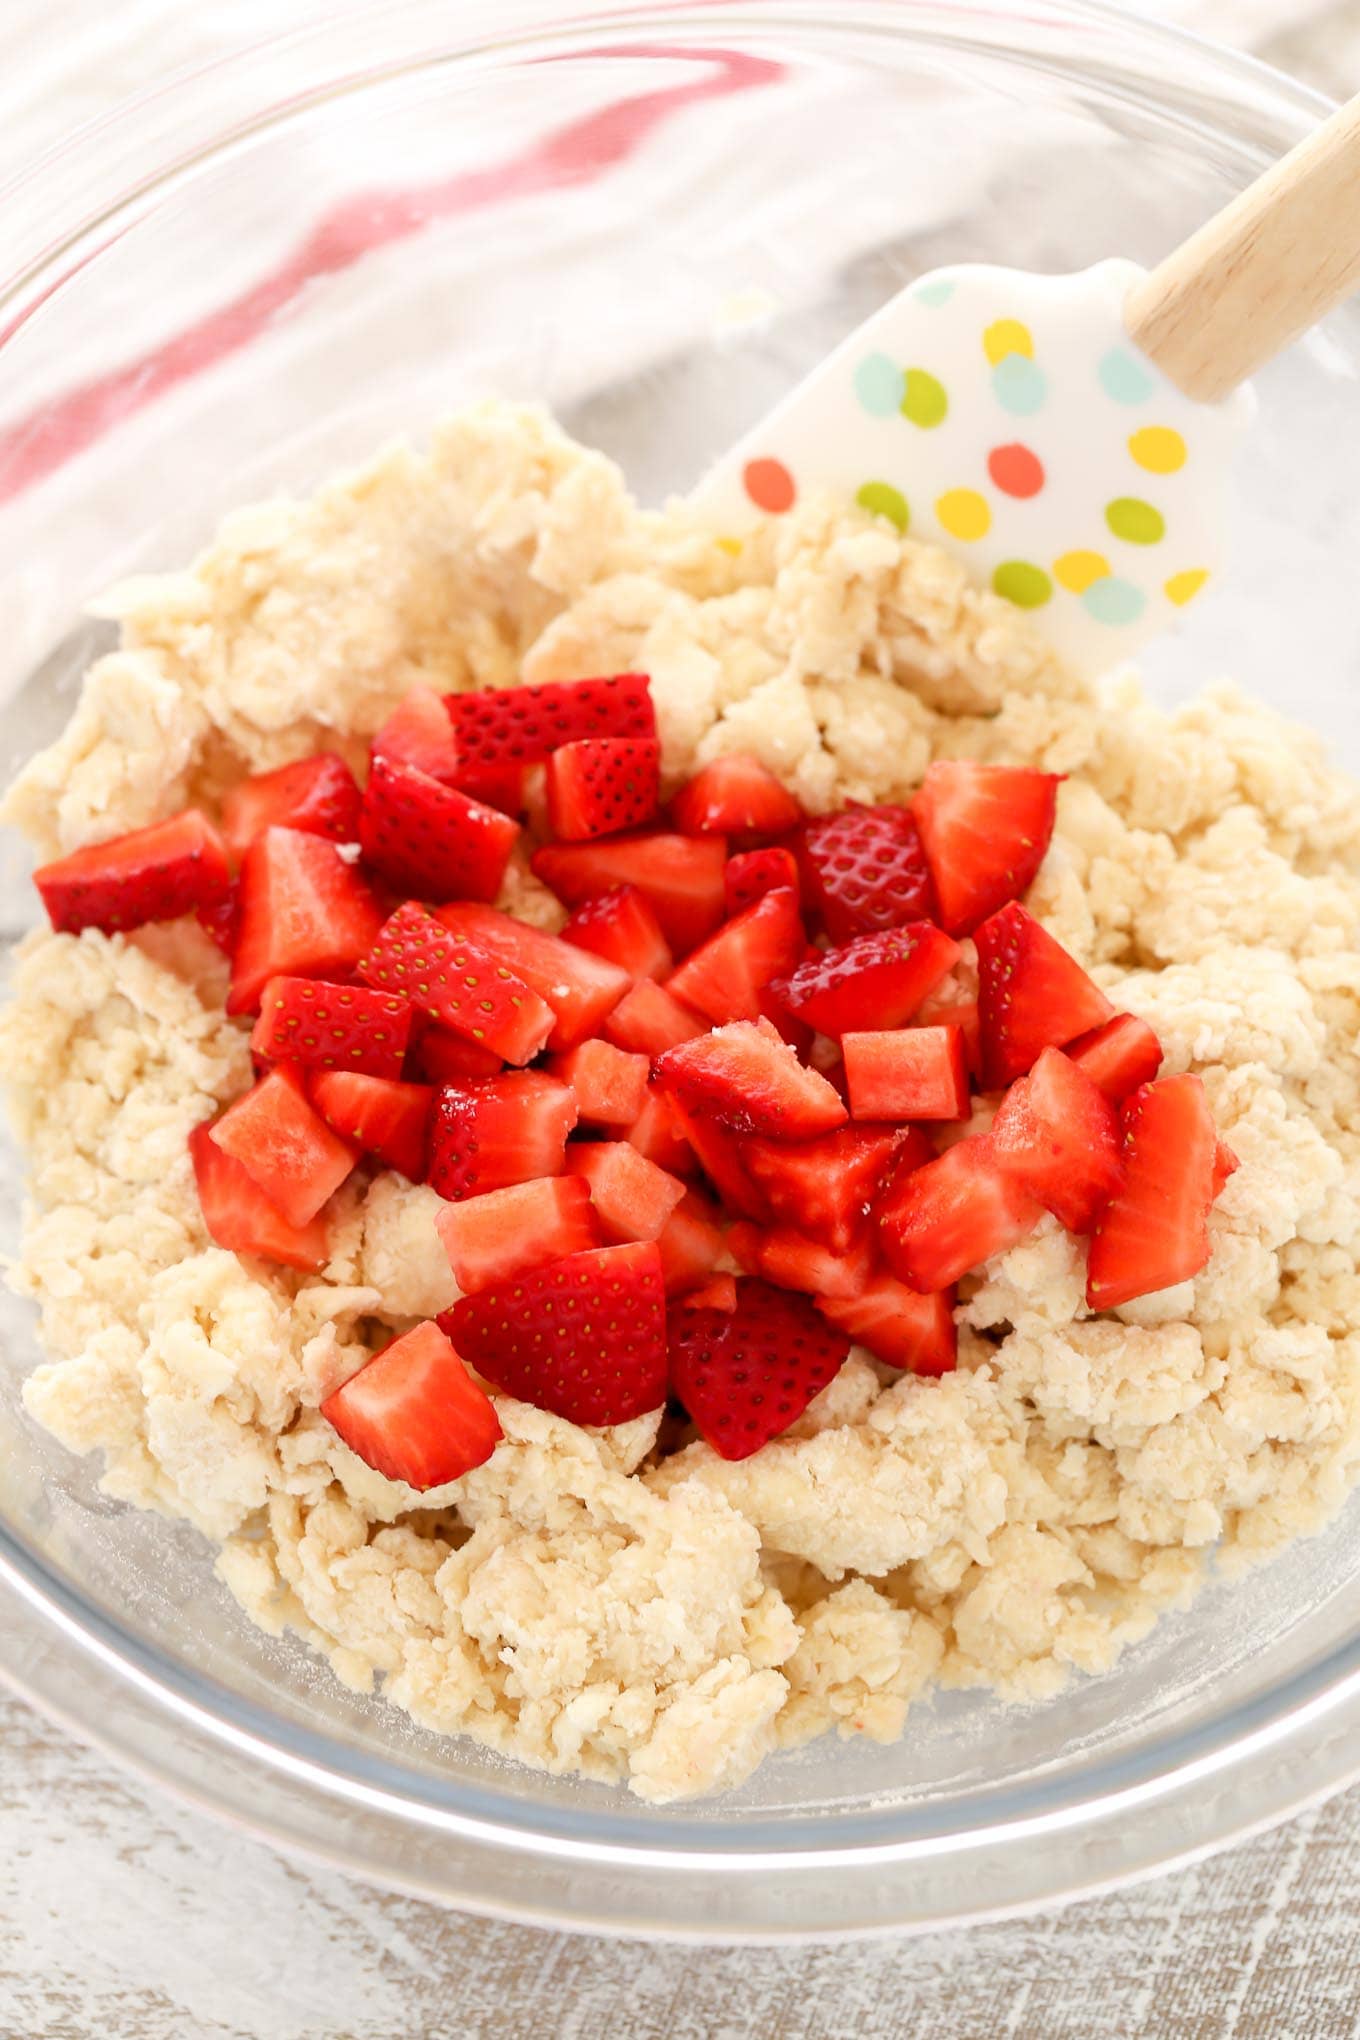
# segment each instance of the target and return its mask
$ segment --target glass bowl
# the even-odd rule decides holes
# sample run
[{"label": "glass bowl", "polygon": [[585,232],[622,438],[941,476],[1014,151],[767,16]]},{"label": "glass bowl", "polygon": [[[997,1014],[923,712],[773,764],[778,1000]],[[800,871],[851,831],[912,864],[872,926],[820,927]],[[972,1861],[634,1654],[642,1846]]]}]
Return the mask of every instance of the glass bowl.
[{"label": "glass bowl", "polygon": [[[635,7],[564,22],[553,5],[420,2],[341,20],[167,85],[46,158],[0,203],[0,657],[5,772],[58,729],[105,627],[81,619],[84,602],[122,572],[183,561],[229,506],[296,489],[485,391],[548,400],[574,432],[619,457],[644,499],[678,488],[833,342],[923,267],[965,257],[1062,270],[1117,252],[1152,260],[1322,115],[1319,98],[1252,63],[1078,0],[1013,7],[858,0]],[[255,1632],[213,1577],[211,1550],[191,1531],[102,1498],[95,1464],[71,1458],[23,1417],[16,1390],[37,1356],[27,1307],[0,1304],[0,1635],[8,1677],[81,1734],[280,1843],[459,1906],[595,1929],[728,1940],[900,1931],[995,1915],[1151,1871],[1282,1816],[1360,1769],[1360,1508],[1232,1587],[1214,1587],[1102,1676],[1028,1709],[952,1694],[918,1708],[896,1747],[826,1741],[767,1765],[738,1792],[658,1810],[617,1791],[520,1769],[346,1692],[300,1646]],[[1261,377],[1262,419],[1244,460],[1230,578],[1147,663],[1153,690],[1167,699],[1224,672],[1325,730],[1339,758],[1357,758],[1360,500],[1354,485],[1360,318],[1352,308]],[[0,887],[11,935],[34,917],[22,853],[7,843]],[[12,1150],[2,1180],[6,1245],[16,1234],[20,1184]]]}]

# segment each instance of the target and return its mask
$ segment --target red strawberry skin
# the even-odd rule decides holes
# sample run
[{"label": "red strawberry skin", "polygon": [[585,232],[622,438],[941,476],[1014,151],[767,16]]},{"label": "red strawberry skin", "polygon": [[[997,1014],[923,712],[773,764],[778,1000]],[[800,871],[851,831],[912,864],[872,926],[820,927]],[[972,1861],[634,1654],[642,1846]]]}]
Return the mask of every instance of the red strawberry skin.
[{"label": "red strawberry skin", "polygon": [[370,750],[372,760],[382,759],[388,764],[412,768],[446,785],[457,786],[459,765],[452,724],[443,698],[430,688],[413,687],[372,738]]},{"label": "red strawberry skin", "polygon": [[750,835],[774,836],[788,833],[804,819],[799,802],[759,760],[747,754],[728,754],[702,767],[671,801],[671,812],[677,827],[687,834]]},{"label": "red strawberry skin", "polygon": [[234,1015],[255,1011],[266,982],[277,976],[344,977],[354,968],[378,937],[383,918],[371,891],[334,843],[310,832],[270,827],[249,845],[240,875],[240,916],[226,1011]]},{"label": "red strawberry skin", "polygon": [[881,1202],[879,1210],[880,1245],[891,1268],[915,1292],[927,1294],[950,1288],[962,1275],[1016,1245],[1031,1233],[1042,1215],[1042,1206],[1003,1168],[989,1134],[965,1139],[931,1162],[901,1177]]},{"label": "red strawberry skin", "polygon": [[1118,1014],[1106,1024],[1068,1044],[1065,1053],[1083,1070],[1112,1105],[1117,1107],[1142,1084],[1153,1081],[1160,1071],[1164,1053],[1159,1038],[1147,1023],[1129,1014]]},{"label": "red strawberry skin", "polygon": [[343,842],[357,841],[361,793],[350,769],[340,757],[322,752],[240,782],[225,795],[222,806],[223,832],[232,860],[239,864],[252,842],[269,826],[280,826]]},{"label": "red strawberry skin", "polygon": [[654,818],[659,806],[660,746],[655,738],[582,739],[553,751],[547,762],[546,793],[549,827],[560,841],[582,840],[638,827]]},{"label": "red strawberry skin", "polygon": [[455,1481],[489,1459],[503,1433],[493,1404],[471,1377],[445,1334],[434,1324],[425,1322],[393,1341],[321,1404],[321,1414],[356,1455],[383,1476],[422,1491]]},{"label": "red strawberry skin", "polygon": [[577,1124],[577,1105],[569,1088],[541,1072],[527,1070],[480,1082],[443,1086],[436,1092],[429,1129],[429,1185],[450,1201],[542,1177],[558,1176],[564,1170],[567,1138]]},{"label": "red strawberry skin", "polygon": [[1187,1073],[1144,1085],[1125,1102],[1120,1117],[1125,1180],[1096,1223],[1089,1251],[1087,1301],[1092,1310],[1107,1310],[1194,1277],[1206,1264],[1211,1254],[1207,1218],[1221,1181],[1217,1133],[1200,1077]]},{"label": "red strawberry skin", "polygon": [[934,900],[929,871],[915,820],[907,807],[888,805],[867,808],[853,805],[805,825],[797,848],[807,904],[816,909],[832,943],[842,943],[861,933],[934,918]]},{"label": "red strawberry skin", "polygon": [[844,1254],[868,1224],[873,1199],[899,1148],[911,1140],[909,1132],[890,1126],[846,1126],[808,1142],[777,1142],[753,1136],[742,1144],[742,1159],[779,1222],[820,1242],[837,1254]]},{"label": "red strawberry skin", "polygon": [[545,761],[558,747],[584,739],[647,739],[656,737],[655,716],[647,676],[627,672],[621,675],[450,695],[445,699],[460,758],[470,765],[526,766]]},{"label": "red strawberry skin", "polygon": [[688,1113],[710,1118],[729,1131],[793,1140],[809,1139],[846,1121],[846,1106],[824,1077],[803,1065],[766,1020],[755,1023],[737,1022],[667,1052],[656,1064],[656,1080]]},{"label": "red strawberry skin", "polygon": [[460,1290],[469,1295],[491,1284],[507,1281],[522,1270],[604,1244],[593,1210],[588,1186],[575,1178],[555,1177],[505,1187],[442,1208],[434,1222]]},{"label": "red strawberry skin", "polygon": [[969,1111],[968,1068],[963,1030],[955,1023],[881,1031],[846,1033],[842,1042],[850,1108],[854,1119],[873,1121],[893,1120],[950,1121],[966,1117]]},{"label": "red strawberry skin", "polygon": [[500,889],[520,825],[500,811],[487,807],[411,766],[375,757],[361,805],[359,839],[366,863],[392,887],[422,899],[440,901],[455,899],[493,900]]},{"label": "red strawberry skin", "polygon": [[504,1071],[504,1060],[491,1050],[435,1023],[417,1008],[412,1007],[413,1021],[407,1056],[406,1075],[413,1080],[433,1085],[496,1076]]},{"label": "red strawberry skin", "polygon": [[982,924],[976,932],[979,972],[979,1006],[984,1088],[999,1090],[1028,1072],[1045,1046],[1060,1047],[1104,1024],[1115,1015],[1111,1002],[1070,954],[1018,903],[1010,903]]},{"label": "red strawberry skin", "polygon": [[563,939],[598,956],[624,970],[634,982],[644,979],[663,981],[674,969],[674,959],[651,904],[636,887],[625,884],[582,904],[570,918],[562,932]]},{"label": "red strawberry skin", "polygon": [[526,1063],[546,1045],[556,1023],[553,1011],[515,972],[480,945],[458,938],[415,902],[407,902],[384,924],[376,941],[358,963],[359,976],[375,989],[404,996],[432,1019],[516,1064]]},{"label": "red strawberry skin", "polygon": [[213,910],[228,896],[231,880],[225,845],[214,827],[194,809],[172,818],[75,851],[36,870],[34,880],[55,931],[75,933],[91,927],[110,934],[192,912]]},{"label": "red strawberry skin", "polygon": [[215,1244],[228,1251],[250,1255],[313,1273],[324,1265],[328,1256],[326,1222],[318,1215],[301,1226],[290,1225],[243,1166],[214,1141],[210,1124],[196,1127],[188,1140],[204,1225]]},{"label": "red strawberry skin", "polygon": [[262,994],[260,1015],[250,1036],[253,1054],[271,1061],[283,1060],[330,1069],[344,1068],[393,1079],[400,1076],[414,1013],[406,999],[361,986],[336,985],[309,979],[282,976],[270,980]]},{"label": "red strawberry skin", "polygon": [[761,993],[770,982],[791,969],[807,947],[796,895],[783,890],[767,894],[726,924],[683,962],[666,985],[669,992],[720,1025],[733,1020],[757,1020],[761,1012]]},{"label": "red strawberry skin", "polygon": [[912,804],[932,876],[942,926],[953,936],[971,933],[981,921],[1026,891],[1038,872],[1053,832],[1060,775],[966,760],[939,760],[932,763]]},{"label": "red strawberry skin", "polygon": [[552,1010],[556,1018],[547,1045],[555,1050],[569,1049],[596,1032],[629,988],[629,975],[621,966],[484,904],[461,902],[436,909],[434,918],[456,936],[497,958],[527,983]]},{"label": "red strawberry skin", "polygon": [[797,901],[801,894],[801,883],[797,861],[790,850],[782,846],[771,846],[734,855],[728,860],[725,873],[725,910],[730,919],[767,894],[782,889],[790,891]]},{"label": "red strawberry skin", "polygon": [[724,916],[725,839],[714,837],[692,838],[679,834],[661,832],[608,838],[579,844],[548,844],[534,852],[531,863],[535,875],[571,909],[622,884],[634,884],[647,897],[673,953],[682,957],[716,930]]},{"label": "red strawberry skin", "polygon": [[1114,1110],[1088,1076],[1059,1050],[1045,1048],[1028,1076],[1018,1081],[1002,1101],[991,1128],[996,1152],[1004,1167],[1051,1211],[1070,1232],[1088,1233],[1124,1181],[1119,1124]]},{"label": "red strawberry skin", "polygon": [[749,1457],[791,1425],[838,1372],[849,1350],[849,1336],[828,1324],[806,1299],[754,1277],[738,1279],[736,1305],[730,1310],[682,1305],[671,1312],[668,1324],[671,1386],[706,1442],[723,1459],[735,1462]]},{"label": "red strawberry skin", "polygon": [[887,1273],[877,1273],[857,1296],[846,1298],[821,1296],[816,1300],[822,1315],[883,1363],[924,1376],[940,1376],[955,1369],[957,1362],[957,1332],[952,1289],[921,1296]]},{"label": "red strawberry skin", "polygon": [[316,1069],[308,1077],[308,1092],[315,1107],[336,1134],[417,1183],[425,1177],[428,1120],[434,1095],[432,1086],[384,1079],[348,1070]]},{"label": "red strawberry skin", "polygon": [[238,1161],[293,1228],[305,1228],[349,1175],[356,1161],[353,1149],[332,1131],[312,1106],[304,1088],[289,1075],[274,1071],[233,1103],[211,1129],[210,1138],[223,1151]]},{"label": "red strawberry skin", "polygon": [[666,1395],[666,1317],[660,1253],[654,1241],[576,1253],[460,1300],[438,1320],[468,1360],[501,1391],[583,1426],[607,1426],[628,1421],[660,1406]]},{"label": "red strawberry skin", "polygon": [[957,964],[959,946],[929,922],[915,922],[890,930],[870,932],[827,952],[814,952],[786,978],[775,981],[773,989],[789,1010],[819,1032],[837,1039],[849,1030],[894,1029],[913,1017],[925,1000]]}]

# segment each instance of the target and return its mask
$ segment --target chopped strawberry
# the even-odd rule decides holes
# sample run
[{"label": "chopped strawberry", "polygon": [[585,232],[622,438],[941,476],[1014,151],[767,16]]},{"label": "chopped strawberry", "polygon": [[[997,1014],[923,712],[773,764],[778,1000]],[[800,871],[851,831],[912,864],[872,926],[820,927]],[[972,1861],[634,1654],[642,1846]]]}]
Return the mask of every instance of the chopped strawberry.
[{"label": "chopped strawberry", "polygon": [[527,1062],[543,1048],[555,1028],[555,1013],[522,978],[487,948],[455,935],[419,905],[408,901],[384,924],[375,943],[358,963],[359,976],[374,988],[403,995],[430,1017],[517,1065]]},{"label": "chopped strawberry", "polygon": [[846,1108],[832,1086],[817,1072],[804,1066],[768,1021],[736,1022],[669,1051],[657,1062],[656,1075],[663,1088],[688,1112],[711,1119],[729,1130],[792,1140],[808,1139],[846,1121]]},{"label": "chopped strawberry", "polygon": [[[811,1141],[776,1142],[754,1136],[742,1144],[742,1159],[777,1219],[842,1255],[864,1230],[874,1195],[900,1144],[912,1137],[908,1132],[889,1126],[845,1126]],[[927,1147],[922,1137],[916,1136],[921,1147]]]},{"label": "chopped strawberry", "polygon": [[1215,1201],[1231,1176],[1241,1167],[1240,1159],[1230,1147],[1220,1139],[1216,1142],[1213,1180],[1213,1194]]},{"label": "chopped strawberry", "polygon": [[444,698],[432,689],[418,686],[411,688],[371,740],[370,753],[374,761],[381,759],[390,765],[409,767],[448,786],[459,785],[459,759],[451,720]]},{"label": "chopped strawberry", "polygon": [[328,1255],[326,1222],[318,1215],[299,1228],[289,1224],[246,1169],[214,1141],[210,1124],[196,1126],[188,1139],[200,1205],[208,1234],[219,1247],[232,1252],[252,1255],[311,1273],[323,1267]]},{"label": "chopped strawberry", "polygon": [[649,1064],[647,1056],[623,1051],[603,1040],[584,1041],[568,1053],[551,1058],[548,1071],[571,1088],[576,1098],[580,1122],[590,1125],[630,1129],[647,1103]]},{"label": "chopped strawberry", "polygon": [[847,1033],[841,1038],[851,1114],[857,1120],[902,1120],[947,1121],[966,1117],[969,1111],[969,1082],[963,1030],[953,1023],[885,1031]]},{"label": "chopped strawberry", "polygon": [[876,1273],[857,1296],[846,1298],[819,1296],[816,1303],[824,1316],[883,1363],[924,1376],[939,1376],[954,1370],[957,1363],[957,1337],[952,1289],[921,1296],[887,1273]]},{"label": "chopped strawberry", "polygon": [[559,747],[583,739],[644,739],[656,736],[655,716],[646,675],[628,673],[615,676],[454,694],[445,698],[460,758],[470,765],[526,766],[545,761]]},{"label": "chopped strawberry", "polygon": [[591,738],[564,745],[552,753],[546,765],[546,798],[550,831],[561,841],[577,841],[616,833],[641,826],[655,818],[659,803],[660,745],[655,738]]},{"label": "chopped strawberry", "polygon": [[808,956],[788,978],[777,980],[772,989],[788,1008],[820,1033],[837,1038],[848,1031],[895,1028],[908,1021],[958,961],[958,945],[927,921],[861,935],[842,946]]},{"label": "chopped strawberry", "polygon": [[742,1220],[728,1228],[727,1246],[744,1270],[786,1288],[796,1289],[813,1296],[851,1297],[859,1294],[869,1282],[875,1265],[872,1244],[865,1239],[852,1246],[843,1254],[837,1254],[818,1241],[787,1227],[763,1229]]},{"label": "chopped strawberry", "polygon": [[730,919],[767,894],[786,888],[798,899],[802,891],[797,862],[792,852],[782,846],[771,846],[734,855],[728,859],[725,870],[725,910]]},{"label": "chopped strawberry", "polygon": [[229,960],[232,956],[238,933],[240,914],[239,884],[234,878],[225,893],[213,904],[195,909],[195,916],[200,925]]},{"label": "chopped strawberry", "polygon": [[505,1067],[503,1058],[490,1049],[432,1021],[417,1008],[412,1007],[413,1023],[407,1058],[407,1076],[431,1084],[452,1083],[500,1075]]},{"label": "chopped strawberry", "polygon": [[657,1239],[665,1288],[668,1296],[685,1293],[706,1282],[725,1250],[724,1234],[718,1222],[719,1212],[699,1191],[687,1189],[685,1195],[671,1214]]},{"label": "chopped strawberry", "polygon": [[375,757],[361,804],[359,838],[365,860],[390,886],[425,900],[473,899],[491,901],[499,891],[520,825],[498,810],[487,807],[411,766]]},{"label": "chopped strawberry", "polygon": [[214,826],[194,809],[172,818],[77,850],[36,870],[34,880],[55,931],[75,933],[91,928],[113,933],[219,906],[230,891],[231,880],[225,845]]},{"label": "chopped strawberry", "polygon": [[699,1287],[681,1293],[680,1300],[685,1308],[702,1308],[726,1312],[735,1311],[738,1300],[738,1278],[729,1272],[720,1272]]},{"label": "chopped strawberry", "polygon": [[960,998],[954,981],[946,981],[944,986],[925,1000],[915,1016],[915,1025],[955,1024],[961,1028],[964,1036],[965,1053],[970,1076],[976,1080],[981,1079],[982,1065],[980,1019],[978,1001]]},{"label": "chopped strawberry", "polygon": [[1056,1048],[1044,1049],[1028,1076],[1017,1081],[1003,1099],[991,1127],[997,1156],[1004,1167],[1073,1233],[1087,1233],[1124,1179],[1116,1112],[1087,1075]]},{"label": "chopped strawberry", "polygon": [[210,1129],[210,1138],[222,1151],[238,1161],[292,1227],[306,1227],[349,1175],[355,1163],[355,1149],[336,1135],[311,1105],[305,1091],[280,1072],[273,1072],[236,1100]]},{"label": "chopped strawberry", "polygon": [[675,1175],[692,1175],[696,1168],[696,1158],[680,1130],[673,1103],[660,1089],[649,1084],[643,1106],[627,1132],[628,1143],[658,1166]]},{"label": "chopped strawberry", "polygon": [[691,838],[676,834],[658,833],[616,837],[588,843],[547,845],[534,852],[531,862],[535,875],[567,905],[573,908],[622,884],[634,884],[650,902],[668,943],[676,954],[682,956],[716,930],[723,918],[726,845],[722,838]]},{"label": "chopped strawberry", "polygon": [[800,1061],[810,1060],[816,1038],[814,1030],[800,1018],[790,1012],[771,985],[762,988],[756,995],[757,1017],[764,1019],[774,1026],[784,1041],[794,1050]]},{"label": "chopped strawberry", "polygon": [[334,979],[347,975],[376,940],[382,924],[381,912],[367,885],[333,842],[309,832],[270,826],[249,845],[240,874],[240,920],[226,1011],[238,1015],[256,1010],[265,984],[275,976],[310,976]]},{"label": "chopped strawberry", "polygon": [[488,905],[461,902],[436,909],[434,918],[454,934],[504,963],[545,1001],[556,1017],[547,1045],[555,1050],[568,1049],[595,1033],[629,988],[629,976],[620,966],[545,931],[530,926]]},{"label": "chopped strawberry", "polygon": [[451,1201],[539,1178],[558,1176],[564,1170],[567,1138],[577,1123],[576,1101],[567,1087],[541,1072],[516,1072],[481,1082],[447,1085],[436,1092],[430,1120],[428,1181],[439,1195]]},{"label": "chopped strawberry", "polygon": [[871,1216],[875,1225],[881,1212],[893,1198],[900,1183],[906,1176],[923,1167],[936,1157],[937,1147],[923,1129],[914,1127],[897,1128],[897,1142],[872,1198]]},{"label": "chopped strawberry", "polygon": [[932,1293],[950,1287],[959,1277],[1019,1243],[1035,1228],[1043,1207],[1004,1169],[990,1134],[966,1138],[931,1162],[902,1176],[882,1201],[879,1212],[880,1244],[893,1271],[917,1293]]},{"label": "chopped strawberry", "polygon": [[577,1253],[460,1300],[439,1321],[474,1366],[500,1390],[579,1425],[604,1426],[626,1422],[659,1406],[666,1396],[666,1340],[665,1303],[659,1252],[653,1241]]},{"label": "chopped strawberry", "polygon": [[726,1461],[744,1460],[788,1428],[838,1373],[849,1350],[849,1336],[830,1327],[806,1299],[749,1276],[738,1281],[734,1309],[692,1307],[687,1303],[669,1313],[668,1328],[671,1385],[706,1442]]},{"label": "chopped strawberry", "polygon": [[443,1207],[434,1222],[459,1288],[465,1295],[509,1279],[522,1270],[604,1244],[592,1207],[589,1186],[573,1177],[542,1178],[498,1189]]},{"label": "chopped strawberry", "polygon": [[321,1413],[358,1458],[387,1478],[423,1491],[453,1482],[489,1459],[503,1433],[493,1404],[469,1373],[448,1338],[437,1324],[427,1322],[396,1338],[321,1404]]},{"label": "chopped strawberry", "polygon": [[1161,1067],[1164,1049],[1151,1026],[1129,1014],[1119,1014],[1092,1032],[1079,1037],[1067,1046],[1065,1053],[1081,1068],[1113,1106],[1118,1106],[1139,1086],[1156,1078]]},{"label": "chopped strawberry", "polygon": [[623,998],[604,1022],[603,1031],[606,1038],[618,1047],[654,1058],[667,1050],[709,1032],[706,1020],[684,1005],[668,990],[650,980],[640,980]]},{"label": "chopped strawberry", "polygon": [[1071,955],[1021,906],[1013,901],[978,927],[979,999],[984,1085],[990,1089],[1003,1088],[1027,1073],[1044,1047],[1060,1047],[1108,1021],[1115,1012],[1109,1000]]},{"label": "chopped strawberry", "polygon": [[357,841],[361,792],[348,765],[335,754],[319,753],[239,782],[225,796],[222,803],[223,833],[233,861],[239,864],[252,842],[270,826],[284,827],[341,842]]},{"label": "chopped strawberry", "polygon": [[1190,1279],[1201,1271],[1211,1255],[1207,1221],[1216,1192],[1219,1141],[1200,1077],[1186,1073],[1145,1084],[1122,1105],[1121,1126],[1125,1180],[1096,1224],[1089,1251],[1087,1301],[1092,1310],[1107,1310]]},{"label": "chopped strawberry", "polygon": [[767,894],[726,924],[682,963],[668,982],[667,990],[720,1025],[731,1020],[756,1020],[760,1014],[760,992],[775,979],[792,970],[806,949],[806,938],[794,893],[783,890]]},{"label": "chopped strawberry", "polygon": [[759,760],[748,754],[727,754],[702,767],[675,796],[670,807],[676,826],[688,835],[781,835],[796,827],[804,818],[798,802]]},{"label": "chopped strawberry", "polygon": [[944,927],[952,935],[970,934],[982,920],[1029,889],[1052,838],[1061,775],[966,760],[938,760],[930,765],[913,803]]},{"label": "chopped strawberry", "polygon": [[688,1111],[671,1098],[669,1102],[676,1121],[694,1157],[718,1193],[726,1207],[760,1223],[770,1224],[774,1215],[765,1194],[747,1168],[743,1157],[745,1145],[710,1118]]},{"label": "chopped strawberry", "polygon": [[870,807],[851,805],[832,815],[807,823],[797,849],[807,903],[818,911],[830,940],[840,944],[861,933],[934,917],[934,903],[928,868],[914,818],[907,807],[889,805]]},{"label": "chopped strawberry", "polygon": [[414,1012],[405,998],[362,986],[337,985],[300,977],[282,976],[269,980],[261,995],[261,1011],[249,1039],[253,1054],[271,1061],[290,1060],[304,1065],[355,1070],[379,1077],[396,1078],[400,1075]]},{"label": "chopped strawberry", "polygon": [[568,1174],[584,1179],[589,1185],[594,1207],[607,1238],[618,1241],[656,1240],[686,1193],[685,1184],[647,1160],[626,1141],[574,1144],[568,1151],[566,1163]]},{"label": "chopped strawberry", "polygon": [[664,980],[675,967],[671,951],[648,899],[634,886],[625,884],[583,903],[571,916],[562,932],[563,939],[620,967],[635,982],[643,979]]},{"label": "chopped strawberry", "polygon": [[341,1137],[417,1183],[425,1174],[427,1127],[434,1094],[430,1085],[393,1081],[348,1070],[319,1070],[313,1071],[308,1082],[311,1100],[328,1125]]}]

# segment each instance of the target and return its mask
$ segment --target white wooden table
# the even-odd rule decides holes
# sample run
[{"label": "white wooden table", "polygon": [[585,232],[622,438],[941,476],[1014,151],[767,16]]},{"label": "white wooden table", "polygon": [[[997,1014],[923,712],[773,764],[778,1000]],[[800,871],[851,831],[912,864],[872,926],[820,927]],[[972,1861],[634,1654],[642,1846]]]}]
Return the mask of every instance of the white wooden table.
[{"label": "white wooden table", "polygon": [[[1355,2040],[1360,2033],[1360,1790],[1204,1865],[1058,1914],[915,1941],[787,1952],[694,1951],[618,1944],[472,1920],[297,1866],[120,1775],[18,1704],[0,1699],[0,2040],[481,2040],[743,2040],[1001,2040]],[[333,11],[327,0],[2,0],[0,7],[0,177],[61,132],[175,65]],[[1360,89],[1360,0],[1144,0],[1144,6],[1242,40],[1335,91]]]}]

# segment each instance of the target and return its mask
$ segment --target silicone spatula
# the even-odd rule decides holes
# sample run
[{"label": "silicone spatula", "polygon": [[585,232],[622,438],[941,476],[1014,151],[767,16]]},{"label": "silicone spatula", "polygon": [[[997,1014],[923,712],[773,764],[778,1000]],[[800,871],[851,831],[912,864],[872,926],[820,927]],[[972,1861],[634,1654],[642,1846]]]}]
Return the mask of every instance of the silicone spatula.
[{"label": "silicone spatula", "polygon": [[[1220,567],[1231,454],[1255,407],[1246,378],[1360,286],[1360,97],[1344,107],[1151,271],[1115,258],[1073,275],[1045,276],[977,264],[926,273],[861,326],[711,470],[690,499],[705,517],[735,536],[759,514],[784,513],[812,487],[844,493],[912,535],[948,547],[975,579],[1026,611],[1072,670],[1095,677],[1171,624]],[[1360,410],[1337,426],[1359,434]]]}]

